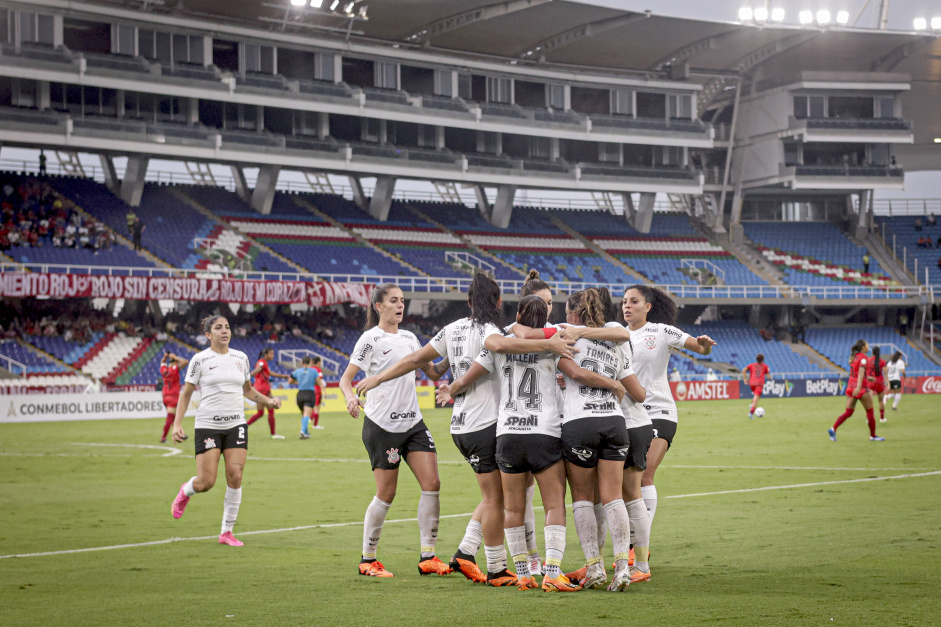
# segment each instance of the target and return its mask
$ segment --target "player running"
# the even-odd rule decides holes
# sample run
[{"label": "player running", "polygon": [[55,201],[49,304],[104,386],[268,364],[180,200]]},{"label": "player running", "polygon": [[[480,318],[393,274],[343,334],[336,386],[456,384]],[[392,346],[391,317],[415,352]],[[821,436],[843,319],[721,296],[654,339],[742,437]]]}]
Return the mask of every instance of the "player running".
[{"label": "player running", "polygon": [[[285,375],[272,372],[269,366],[269,362],[274,359],[274,352],[273,348],[267,347],[262,349],[260,353],[254,369],[251,371],[251,375],[255,377],[254,386],[257,391],[266,396],[270,396],[271,392],[270,381],[271,377],[289,379],[289,375]],[[268,422],[272,439],[284,439],[284,436],[276,434],[274,408],[268,407]],[[250,426],[264,414],[264,407],[259,407],[256,413],[246,422]]]},{"label": "player running", "polygon": [[744,378],[751,389],[753,397],[749,410],[749,419],[754,419],[754,413],[763,391],[766,377],[770,372],[768,365],[764,362],[765,358],[763,354],[758,354],[755,361],[744,368],[742,372]]},{"label": "player running", "polygon": [[195,418],[195,446],[197,474],[182,485],[172,504],[171,513],[174,518],[181,518],[192,495],[210,490],[215,484],[220,457],[224,457],[227,489],[224,499],[224,512],[219,543],[238,547],[244,544],[232,535],[242,497],[242,476],[247,456],[248,431],[245,419],[243,398],[248,398],[262,406],[280,408],[281,401],[264,396],[250,385],[249,360],[243,352],[230,348],[231,330],[226,318],[216,315],[204,319],[201,326],[210,343],[210,347],[195,355],[189,365],[173,425],[173,440],[178,443],[187,438],[181,422],[194,390],[199,387],[201,395]]},{"label": "player running", "polygon": [[885,422],[885,404],[883,396],[886,388],[885,384],[886,376],[886,364],[885,360],[881,359],[881,349],[877,346],[872,347],[872,357],[866,367],[866,375],[864,385],[874,399],[878,399],[880,414],[880,422]]},{"label": "player running", "polygon": [[884,441],[884,438],[877,436],[872,400],[865,387],[866,370],[869,348],[866,340],[860,339],[851,348],[849,379],[846,390],[847,402],[845,411],[838,417],[832,427],[827,430],[831,441],[836,442],[836,430],[854,413],[857,401],[861,401],[866,411],[866,417],[870,432],[870,441]]},{"label": "player running", "polygon": [[174,422],[181,389],[180,370],[188,365],[189,360],[178,356],[167,350],[161,361],[160,372],[163,384],[162,391],[163,403],[167,410],[167,414],[160,442],[164,444]]},{"label": "player running", "polygon": [[[891,356],[886,368],[886,375],[889,385],[889,391],[885,396],[883,400],[883,405],[887,402],[888,398],[894,394],[894,400],[891,408],[896,411],[900,402],[902,394],[902,380],[905,375],[906,364],[902,358],[902,354],[899,350]],[[882,421],[886,421],[883,415]]]},{"label": "player running", "polygon": [[[358,418],[360,407],[365,407],[362,438],[370,459],[376,485],[376,494],[365,512],[362,557],[358,570],[361,575],[385,578],[393,576],[377,558],[377,549],[385,519],[396,493],[400,462],[404,459],[421,488],[418,510],[420,541],[419,573],[446,575],[452,570],[435,555],[440,513],[440,485],[435,444],[420,411],[414,382],[407,378],[391,380],[376,387],[372,394],[368,394],[364,405],[353,388],[352,381],[362,369],[367,375],[375,375],[418,349],[419,341],[413,333],[399,328],[406,303],[402,290],[393,283],[385,283],[373,289],[367,314],[366,329],[355,345],[350,361],[340,380],[340,388],[345,397],[348,411],[353,418]],[[432,380],[440,378],[431,363],[426,361],[421,368]]]},{"label": "player running", "polygon": [[324,384],[320,371],[313,367],[313,359],[309,356],[303,356],[301,367],[296,369],[291,375],[290,382],[298,385],[297,404],[302,414],[300,440],[310,439],[309,424],[318,399],[317,393]]}]

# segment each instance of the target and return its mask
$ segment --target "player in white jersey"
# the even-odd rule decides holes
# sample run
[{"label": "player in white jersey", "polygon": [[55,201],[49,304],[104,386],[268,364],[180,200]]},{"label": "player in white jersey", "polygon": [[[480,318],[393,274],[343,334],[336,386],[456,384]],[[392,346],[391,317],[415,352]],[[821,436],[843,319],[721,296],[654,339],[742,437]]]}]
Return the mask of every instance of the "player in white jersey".
[{"label": "player in white jersey", "polygon": [[[516,585],[517,577],[506,570],[506,554],[503,542],[504,508],[502,487],[495,456],[498,388],[499,380],[492,375],[475,383],[454,406],[451,423],[451,434],[457,448],[474,470],[482,497],[457,552],[450,562],[450,566],[475,582],[483,581],[492,586]],[[500,330],[503,316],[500,290],[495,280],[479,272],[472,280],[468,293],[471,316],[447,325],[429,344],[379,374],[363,380],[356,386],[359,392],[367,391],[382,383],[399,377],[439,356],[447,357],[456,375],[463,374],[483,348],[502,353],[524,353],[547,350],[564,355],[570,355],[569,343],[561,338],[530,340],[505,337]],[[483,576],[474,557],[483,539],[487,561],[487,576]]]},{"label": "player in white jersey", "polygon": [[209,316],[202,321],[202,328],[211,346],[190,359],[173,426],[173,440],[178,443],[186,439],[182,421],[194,390],[199,387],[201,396],[195,419],[195,447],[197,474],[182,485],[171,507],[172,517],[181,518],[191,496],[210,490],[215,484],[220,456],[224,457],[227,489],[224,499],[224,512],[219,543],[234,546],[244,545],[232,533],[240,507],[242,475],[246,460],[248,438],[243,396],[263,407],[280,408],[280,400],[263,395],[251,386],[249,361],[245,353],[230,348],[231,330],[228,322],[223,316]]},{"label": "player in white jersey", "polygon": [[[373,289],[367,315],[366,330],[357,342],[340,383],[351,416],[357,419],[361,405],[365,410],[362,438],[370,459],[376,485],[376,493],[365,513],[362,558],[358,568],[361,575],[380,577],[393,577],[376,558],[378,544],[385,519],[395,496],[400,462],[404,458],[422,489],[418,509],[420,537],[419,573],[446,575],[452,570],[435,556],[440,511],[440,486],[435,445],[431,434],[423,421],[413,380],[404,378],[383,383],[366,396],[365,406],[360,400],[351,382],[362,369],[367,375],[375,375],[419,348],[420,344],[414,333],[399,328],[406,304],[402,290],[394,284],[386,283]],[[426,360],[422,368],[431,379],[440,377]]]},{"label": "player in white jersey", "polygon": [[[894,394],[894,400],[891,409],[896,410],[900,402],[902,394],[902,380],[905,375],[906,364],[902,358],[901,351],[894,353],[886,366],[886,378],[889,384],[889,390],[886,394],[883,400],[883,405],[888,402],[888,398]],[[886,421],[883,415],[881,421]]]},{"label": "player in white jersey", "polygon": [[716,342],[708,336],[704,335],[695,338],[673,326],[677,312],[676,304],[665,294],[659,290],[645,285],[633,285],[626,290],[622,302],[622,312],[631,336],[632,366],[640,382],[645,388],[647,393],[643,403],[652,422],[653,438],[649,448],[642,480],[642,492],[652,525],[657,505],[657,493],[654,481],[656,471],[672,443],[677,427],[677,409],[667,379],[667,368],[670,354],[669,348],[685,349],[703,355],[709,355]]}]

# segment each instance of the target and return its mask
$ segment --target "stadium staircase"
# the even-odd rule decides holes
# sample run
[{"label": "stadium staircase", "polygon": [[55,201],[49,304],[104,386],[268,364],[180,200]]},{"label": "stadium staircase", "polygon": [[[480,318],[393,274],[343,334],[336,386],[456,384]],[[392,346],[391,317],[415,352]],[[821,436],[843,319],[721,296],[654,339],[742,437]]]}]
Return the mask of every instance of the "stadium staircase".
[{"label": "stadium staircase", "polygon": [[650,284],[649,280],[629,265],[611,255],[601,247],[568,225],[556,216],[550,213],[550,221],[559,229],[573,238],[581,242],[585,247],[606,260],[610,263],[622,269],[629,275],[638,281],[645,284]]},{"label": "stadium staircase", "polygon": [[220,237],[221,233],[225,231],[231,231],[259,250],[271,255],[297,272],[307,274],[308,270],[241,231],[237,228],[219,217],[206,207],[188,195],[181,189],[173,186],[169,191],[175,197],[190,207],[214,222],[222,231],[215,233],[216,238]]},{"label": "stadium staircase", "polygon": [[[736,243],[730,240],[723,241],[723,246],[735,258],[752,272],[766,281],[769,285],[780,286],[786,285],[783,273],[772,264],[767,261],[757,250],[751,241],[745,238],[742,243]],[[715,238],[715,234],[708,230],[704,225],[699,225],[700,230],[711,240]]]},{"label": "stadium staircase", "polygon": [[868,249],[871,256],[873,256],[887,274],[900,284],[922,283],[924,279],[923,271],[921,271],[922,277],[915,277],[912,272],[903,266],[901,260],[897,259],[890,249],[888,249],[880,236],[872,232],[868,232],[865,237],[860,241],[853,239],[862,246]]},{"label": "stadium staircase", "polygon": [[[145,249],[135,251],[132,242],[122,235],[113,229],[106,223],[102,222],[114,238],[115,244],[119,244],[145,258],[158,267],[170,268],[172,266]],[[80,214],[86,221],[91,220],[100,221],[83,208],[64,195],[56,191],[53,195],[61,201],[65,209],[70,209]]]},{"label": "stadium staircase", "polygon": [[0,260],[3,264],[7,264],[12,265],[16,267],[18,271],[23,271],[27,272],[31,271],[24,267],[20,263],[8,256],[0,252]]},{"label": "stadium staircase", "polygon": [[436,220],[409,202],[404,206],[415,215],[420,218],[434,225],[439,229],[457,238],[462,242],[477,255],[483,259],[500,265],[522,277],[528,276],[528,271],[520,269],[497,256],[490,253],[477,245],[467,237],[452,230],[442,223]]},{"label": "stadium staircase", "polygon": [[358,242],[406,267],[414,272],[417,276],[430,277],[431,275],[403,259],[399,256],[392,253],[375,244],[344,224],[325,213],[306,200],[292,195],[293,202],[318,217],[343,231]]},{"label": "stadium staircase", "polygon": [[791,342],[787,345],[796,354],[804,356],[809,361],[824,369],[828,369],[843,376],[847,373],[846,369],[841,367],[836,364],[826,356],[819,352],[809,345]]},{"label": "stadium staircase", "polygon": [[302,335],[301,337],[309,342],[318,348],[322,349],[325,352],[323,356],[331,358],[342,363],[349,360],[349,356],[341,351],[309,335]]}]

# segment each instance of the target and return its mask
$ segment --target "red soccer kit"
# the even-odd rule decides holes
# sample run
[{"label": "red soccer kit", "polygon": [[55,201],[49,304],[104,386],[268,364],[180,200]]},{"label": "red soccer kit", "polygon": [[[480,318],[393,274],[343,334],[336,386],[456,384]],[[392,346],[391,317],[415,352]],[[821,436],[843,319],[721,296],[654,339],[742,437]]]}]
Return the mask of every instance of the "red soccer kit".
[{"label": "red soccer kit", "polygon": [[[316,384],[315,389],[315,406],[320,405],[322,398],[322,390],[320,386]],[[315,367],[314,368],[318,373],[319,377],[322,379],[323,375],[322,374],[322,369]]]},{"label": "red soccer kit", "polygon": [[[868,389],[880,395],[885,391],[885,381],[883,375],[883,371],[886,365],[885,360],[879,359],[878,368],[874,360],[869,360],[869,364],[866,369],[866,374],[867,378],[863,385]],[[868,377],[872,377],[875,381],[870,381]]]},{"label": "red soccer kit", "polygon": [[179,369],[177,363],[171,363],[169,366],[165,364],[161,366],[160,373],[163,380],[163,403],[168,407],[175,407],[178,403],[181,387]]},{"label": "red soccer kit", "polygon": [[254,382],[254,388],[261,393],[267,396],[270,395],[270,378],[271,372],[267,362],[263,359],[259,359],[256,364],[256,368],[261,367],[260,371],[256,376]]},{"label": "red soccer kit", "polygon": [[767,364],[755,362],[746,366],[745,370],[749,372],[749,385],[754,394],[760,396],[762,393],[765,382],[766,375],[769,374],[770,370]]},{"label": "red soccer kit", "polygon": [[863,353],[857,353],[851,362],[849,378],[845,394],[857,399],[861,398],[865,391],[865,384],[857,394],[856,388],[858,384],[857,374],[861,366],[863,367],[863,376],[865,376],[866,368],[868,361],[867,355]]}]

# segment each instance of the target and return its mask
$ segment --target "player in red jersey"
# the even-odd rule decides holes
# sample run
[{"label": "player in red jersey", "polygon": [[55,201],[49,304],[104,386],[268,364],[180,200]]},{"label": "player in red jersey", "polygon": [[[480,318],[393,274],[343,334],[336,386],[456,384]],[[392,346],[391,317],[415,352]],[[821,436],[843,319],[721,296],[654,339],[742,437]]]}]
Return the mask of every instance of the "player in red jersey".
[{"label": "player in red jersey", "polygon": [[877,436],[876,431],[872,400],[864,384],[866,376],[866,370],[869,359],[868,355],[869,349],[867,342],[861,339],[854,344],[851,350],[851,361],[849,379],[846,391],[847,401],[846,410],[838,417],[833,426],[827,431],[831,441],[836,441],[836,429],[851,416],[854,412],[857,401],[861,400],[866,412],[871,441],[884,441],[884,438]]},{"label": "player in red jersey", "polygon": [[180,370],[186,367],[190,361],[167,351],[161,361],[160,373],[162,378],[163,384],[162,392],[163,396],[163,403],[168,411],[160,442],[164,444],[175,417],[181,389]]},{"label": "player in red jersey", "polygon": [[883,395],[886,388],[885,383],[886,379],[885,374],[886,364],[885,360],[881,359],[880,348],[876,346],[872,348],[872,358],[867,366],[864,384],[871,395],[878,399],[880,412],[880,421],[885,422],[885,404]]},{"label": "player in red jersey", "polygon": [[[274,348],[266,347],[260,352],[259,357],[254,368],[250,373],[255,377],[253,387],[259,392],[265,396],[271,396],[270,378],[273,377],[288,379],[288,375],[274,373],[270,370],[269,363],[274,357]],[[278,435],[275,428],[275,415],[273,407],[268,407],[268,422],[270,429],[272,439],[284,439],[284,436]],[[247,425],[251,425],[256,421],[264,414],[265,408],[259,405],[257,412],[247,421]]]},{"label": "player in red jersey", "polygon": [[315,404],[312,411],[313,428],[318,429],[322,429],[323,427],[319,425],[319,421],[320,407],[322,403],[323,396],[322,385],[323,380],[322,365],[322,358],[318,356],[315,356],[312,363],[313,367],[319,373],[318,384],[315,389]]},{"label": "player in red jersey", "polygon": [[770,372],[768,365],[764,363],[764,354],[757,354],[755,362],[750,364],[743,369],[743,376],[747,376],[746,380],[753,393],[753,399],[749,411],[749,418],[753,420],[755,410],[763,391],[766,377]]}]

